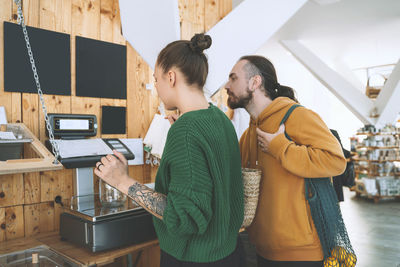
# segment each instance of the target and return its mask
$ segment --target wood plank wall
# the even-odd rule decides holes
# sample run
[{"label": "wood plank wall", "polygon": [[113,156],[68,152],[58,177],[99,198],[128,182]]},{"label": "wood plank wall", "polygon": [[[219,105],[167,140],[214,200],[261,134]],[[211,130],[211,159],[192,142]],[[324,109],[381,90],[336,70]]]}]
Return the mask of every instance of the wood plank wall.
[{"label": "wood plank wall", "polygon": [[[97,137],[117,137],[144,138],[159,103],[156,93],[145,89],[146,84],[153,82],[152,76],[153,72],[150,68],[121,34],[121,27],[118,0],[23,0],[23,11],[26,25],[69,34],[71,38],[71,96],[44,95],[48,112],[95,114],[101,122],[101,105],[107,105],[127,107],[127,135],[100,135],[100,128]],[[25,236],[30,236],[43,232],[58,230],[59,225],[60,205],[54,205],[54,197],[58,195],[68,199],[73,195],[72,170],[8,175],[0,175],[0,241],[9,240]],[[119,44],[127,45],[127,100],[81,97],[75,96],[75,36],[81,36]],[[4,74],[3,21],[17,22],[17,8],[12,0],[0,0],[0,106],[5,106],[8,122],[23,122],[42,142],[46,140],[44,119],[39,100],[37,94],[21,93],[4,92]],[[189,39],[194,33],[207,31],[233,9],[231,0],[179,0],[179,5],[181,25],[181,34],[183,39]],[[157,169],[145,165],[130,167],[130,174],[143,182],[150,182],[154,180]],[[150,266],[151,257],[143,257],[141,266]]]}]

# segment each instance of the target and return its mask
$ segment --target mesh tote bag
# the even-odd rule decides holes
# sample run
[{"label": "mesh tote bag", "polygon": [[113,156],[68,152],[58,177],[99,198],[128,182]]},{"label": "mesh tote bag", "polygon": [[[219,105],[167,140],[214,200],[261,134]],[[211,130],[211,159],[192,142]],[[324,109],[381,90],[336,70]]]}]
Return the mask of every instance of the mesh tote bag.
[{"label": "mesh tote bag", "polygon": [[[338,200],[335,192],[329,177],[323,178],[305,178],[305,197],[309,204],[312,218],[318,234],[324,255],[324,266],[342,266],[351,267],[355,266],[357,260],[348,235],[342,216]],[[286,113],[280,124],[284,124],[294,109],[301,105],[293,105]],[[292,140],[285,131],[286,137],[292,141]]]}]

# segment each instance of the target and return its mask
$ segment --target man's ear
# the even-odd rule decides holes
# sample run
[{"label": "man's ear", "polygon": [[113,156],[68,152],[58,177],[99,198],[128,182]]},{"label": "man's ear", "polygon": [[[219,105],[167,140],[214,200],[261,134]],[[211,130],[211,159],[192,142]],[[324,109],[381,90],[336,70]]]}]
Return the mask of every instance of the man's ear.
[{"label": "man's ear", "polygon": [[175,85],[176,81],[176,72],[172,70],[169,70],[167,74],[167,76],[170,87],[173,87]]},{"label": "man's ear", "polygon": [[260,75],[256,75],[254,76],[250,79],[250,83],[249,87],[251,91],[255,91],[255,89],[260,88],[262,83],[262,79]]}]

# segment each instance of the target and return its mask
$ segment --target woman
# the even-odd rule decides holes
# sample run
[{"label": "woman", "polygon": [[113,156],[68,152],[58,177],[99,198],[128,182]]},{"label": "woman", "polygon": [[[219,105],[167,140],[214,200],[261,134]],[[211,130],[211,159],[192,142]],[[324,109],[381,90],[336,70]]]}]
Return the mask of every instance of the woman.
[{"label": "woman", "polygon": [[155,216],[154,224],[161,248],[161,266],[243,266],[243,251],[237,235],[243,220],[243,187],[241,175],[241,159],[236,135],[232,124],[222,111],[207,101],[202,91],[208,74],[208,62],[203,50],[211,46],[211,36],[197,33],[190,41],[182,40],[170,43],[159,53],[154,72],[155,86],[159,96],[168,110],[179,110],[182,115],[178,118],[169,117],[173,123],[169,131],[162,158],[156,177],[155,190],[150,189],[128,176],[127,161],[119,152],[113,151],[115,157],[108,155],[96,164],[95,174],[108,183],[127,195]]}]

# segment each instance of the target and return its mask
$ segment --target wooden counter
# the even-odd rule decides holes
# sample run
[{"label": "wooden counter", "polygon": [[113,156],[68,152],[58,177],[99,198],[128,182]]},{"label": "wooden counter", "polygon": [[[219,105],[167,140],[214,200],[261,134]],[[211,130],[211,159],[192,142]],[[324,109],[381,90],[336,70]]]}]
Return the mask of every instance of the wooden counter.
[{"label": "wooden counter", "polygon": [[82,247],[77,246],[67,241],[62,241],[58,232],[52,232],[50,233],[45,233],[29,238],[23,238],[2,242],[0,244],[0,255],[27,249],[41,245],[46,245],[54,251],[75,261],[83,266],[100,266],[112,262],[117,258],[145,249],[157,246],[158,244],[158,240],[154,240],[134,245],[108,251],[93,253]]}]

